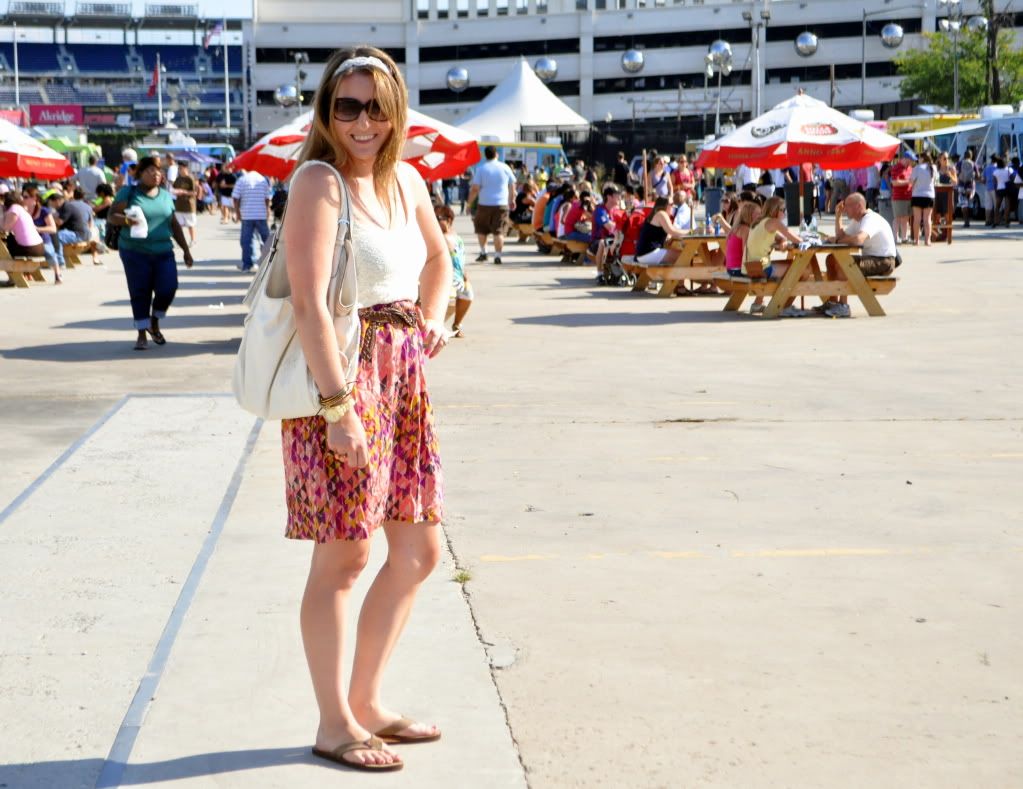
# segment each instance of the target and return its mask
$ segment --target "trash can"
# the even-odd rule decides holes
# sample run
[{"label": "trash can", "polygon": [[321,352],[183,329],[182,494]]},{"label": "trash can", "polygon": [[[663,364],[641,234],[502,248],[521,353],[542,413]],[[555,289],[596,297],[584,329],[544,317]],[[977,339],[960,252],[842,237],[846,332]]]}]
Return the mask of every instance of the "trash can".
[{"label": "trash can", "polygon": [[704,191],[706,215],[708,218],[715,214],[720,213],[723,194],[723,189],[716,187],[710,187]]},{"label": "trash can", "polygon": [[[787,224],[791,227],[799,226],[801,221],[799,202],[799,183],[785,183],[784,188],[787,220]],[[815,214],[814,195],[814,188],[812,183],[805,183],[804,187],[802,216],[808,218]]]}]

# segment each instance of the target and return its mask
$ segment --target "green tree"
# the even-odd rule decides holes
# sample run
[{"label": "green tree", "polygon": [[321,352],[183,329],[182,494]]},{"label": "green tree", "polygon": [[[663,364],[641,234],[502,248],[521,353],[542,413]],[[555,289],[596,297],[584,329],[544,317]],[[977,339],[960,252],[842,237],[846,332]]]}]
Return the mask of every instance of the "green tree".
[{"label": "green tree", "polygon": [[[903,78],[900,88],[902,98],[915,97],[926,103],[939,104],[951,108],[954,104],[954,34],[941,32],[923,35],[927,43],[927,48],[907,50],[898,54],[895,59],[898,72]],[[991,48],[988,35],[982,31],[974,32],[964,28],[958,36],[958,55],[960,108],[976,107],[990,101],[991,91],[988,54]],[[997,84],[1000,103],[1017,103],[1023,99],[1023,52],[1016,48],[1013,32],[1004,28],[998,31],[994,73]]]}]

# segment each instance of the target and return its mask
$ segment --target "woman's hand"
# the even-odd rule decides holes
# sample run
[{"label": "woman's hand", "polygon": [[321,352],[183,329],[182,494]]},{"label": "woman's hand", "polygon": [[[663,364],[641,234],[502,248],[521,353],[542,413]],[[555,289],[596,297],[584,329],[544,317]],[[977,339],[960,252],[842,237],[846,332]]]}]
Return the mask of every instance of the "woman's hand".
[{"label": "woman's hand", "polygon": [[186,248],[183,252],[183,258],[186,268],[192,269],[194,261],[189,249]]},{"label": "woman's hand", "polygon": [[327,445],[329,450],[338,456],[341,461],[355,468],[364,468],[368,463],[368,449],[365,431],[361,420],[353,408],[348,411],[337,423],[327,423]]},{"label": "woman's hand", "polygon": [[438,355],[447,343],[447,332],[442,322],[432,319],[425,319],[420,312],[419,317],[419,326],[423,339],[424,351],[428,358],[433,358]]}]

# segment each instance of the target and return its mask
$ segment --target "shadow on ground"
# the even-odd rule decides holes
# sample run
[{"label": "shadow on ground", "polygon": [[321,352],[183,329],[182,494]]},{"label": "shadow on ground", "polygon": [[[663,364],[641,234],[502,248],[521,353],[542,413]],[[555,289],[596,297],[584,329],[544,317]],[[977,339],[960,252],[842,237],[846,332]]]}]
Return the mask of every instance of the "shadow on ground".
[{"label": "shadow on ground", "polygon": [[[220,341],[208,341],[196,343],[169,342],[161,347],[150,342],[149,350],[142,352],[133,351],[135,333],[130,327],[124,331],[125,338],[121,340],[97,341],[30,346],[0,350],[0,358],[16,360],[68,362],[101,362],[132,358],[147,358],[153,356],[178,358],[212,354],[216,355],[236,354],[240,343],[240,338]],[[117,322],[124,330],[124,320]]]},{"label": "shadow on ground", "polygon": [[[306,763],[324,764],[312,756],[308,748],[293,747],[214,752],[194,755],[170,760],[129,765],[115,785],[132,786],[180,780],[191,778]],[[56,789],[64,787],[112,785],[105,781],[101,783],[96,782],[105,764],[102,758],[0,765],[0,787],[24,789]]]},{"label": "shadow on ground", "polygon": [[578,313],[556,314],[516,318],[512,318],[513,323],[523,325],[557,326],[568,328],[584,328],[600,326],[613,326],[634,327],[660,325],[709,323],[719,323],[739,325],[742,321],[738,313],[726,313],[722,311],[676,311],[669,313]]}]

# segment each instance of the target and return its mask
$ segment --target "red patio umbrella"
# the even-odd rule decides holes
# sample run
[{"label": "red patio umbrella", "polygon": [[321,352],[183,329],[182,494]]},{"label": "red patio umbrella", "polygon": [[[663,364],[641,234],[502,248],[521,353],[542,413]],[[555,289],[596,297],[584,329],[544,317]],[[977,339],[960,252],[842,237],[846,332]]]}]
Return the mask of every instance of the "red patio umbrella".
[{"label": "red patio umbrella", "polygon": [[[408,129],[402,158],[414,166],[427,181],[455,177],[480,159],[478,141],[471,134],[443,123],[410,108],[408,120]],[[252,170],[268,176],[284,179],[288,177],[295,165],[299,152],[311,126],[312,110],[261,138],[257,143],[234,159],[228,166],[232,170]]]},{"label": "red patio umbrella", "polygon": [[780,104],[732,132],[706,145],[697,160],[697,167],[733,168],[741,164],[761,168],[780,168],[812,163],[833,169],[851,169],[869,166],[892,158],[900,147],[900,140],[836,110],[819,100],[800,94]]},{"label": "red patio umbrella", "polygon": [[0,119],[0,177],[35,178],[52,180],[68,177],[74,174],[74,169],[68,160],[61,154],[37,140],[7,120]]}]

